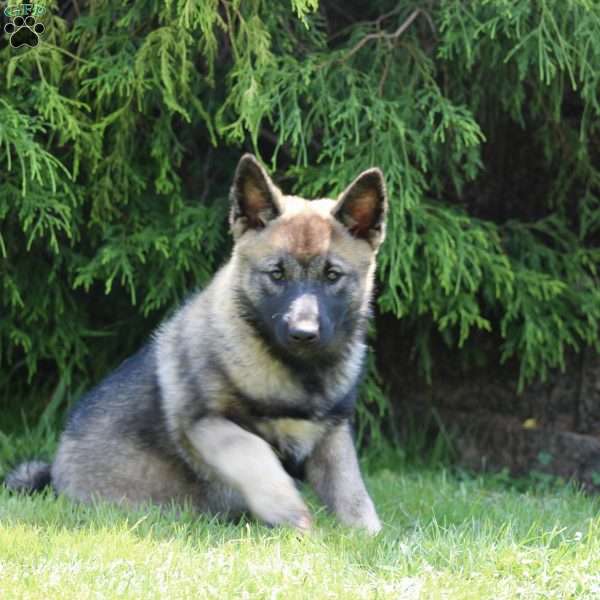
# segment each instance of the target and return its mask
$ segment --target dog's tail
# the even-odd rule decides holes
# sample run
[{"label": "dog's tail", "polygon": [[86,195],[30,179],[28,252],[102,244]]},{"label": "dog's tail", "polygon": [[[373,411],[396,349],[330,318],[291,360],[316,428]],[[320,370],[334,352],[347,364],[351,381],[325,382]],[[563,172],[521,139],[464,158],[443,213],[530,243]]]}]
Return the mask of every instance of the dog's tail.
[{"label": "dog's tail", "polygon": [[4,483],[6,487],[15,492],[28,493],[28,494],[39,491],[43,489],[51,484],[51,468],[50,464],[37,460],[33,460],[19,465],[6,476]]}]

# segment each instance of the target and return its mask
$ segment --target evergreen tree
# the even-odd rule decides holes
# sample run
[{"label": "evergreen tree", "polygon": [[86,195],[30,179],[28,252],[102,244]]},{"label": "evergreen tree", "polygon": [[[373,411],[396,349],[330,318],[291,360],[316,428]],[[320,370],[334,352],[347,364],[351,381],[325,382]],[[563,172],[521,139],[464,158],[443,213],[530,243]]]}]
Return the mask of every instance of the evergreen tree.
[{"label": "evergreen tree", "polygon": [[[206,282],[229,250],[226,223],[228,185],[242,150],[255,151],[279,177],[283,189],[309,195],[336,195],[360,170],[378,164],[386,175],[391,200],[388,235],[380,258],[378,308],[410,324],[421,369],[431,373],[431,335],[438,330],[448,345],[468,353],[476,331],[499,337],[502,360],[519,360],[521,385],[563,364],[566,350],[599,345],[600,289],[598,280],[600,220],[600,6],[593,0],[378,1],[370,3],[303,0],[270,3],[259,0],[51,2],[39,20],[46,26],[37,47],[12,47],[6,34],[0,42],[0,276],[0,382],[8,400],[36,396],[39,404],[60,379],[64,387],[95,380],[136,347],[160,319],[187,291]],[[381,392],[374,377],[367,386],[366,398],[384,408]]]}]

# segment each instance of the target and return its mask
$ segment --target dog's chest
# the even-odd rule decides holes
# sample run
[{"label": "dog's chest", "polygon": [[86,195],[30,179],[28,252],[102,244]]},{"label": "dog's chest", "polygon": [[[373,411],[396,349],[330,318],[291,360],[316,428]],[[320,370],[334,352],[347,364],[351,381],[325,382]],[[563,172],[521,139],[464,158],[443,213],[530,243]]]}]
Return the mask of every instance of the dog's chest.
[{"label": "dog's chest", "polygon": [[284,455],[293,457],[297,460],[302,460],[309,455],[326,430],[326,424],[309,420],[292,418],[269,418],[260,420],[254,424],[261,436]]}]

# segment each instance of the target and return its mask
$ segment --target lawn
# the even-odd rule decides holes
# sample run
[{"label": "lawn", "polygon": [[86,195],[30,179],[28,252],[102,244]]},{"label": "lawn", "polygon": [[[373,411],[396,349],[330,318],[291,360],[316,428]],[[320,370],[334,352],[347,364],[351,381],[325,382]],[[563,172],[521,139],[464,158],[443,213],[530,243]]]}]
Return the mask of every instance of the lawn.
[{"label": "lawn", "polygon": [[[542,481],[516,482],[504,476],[473,476],[445,466],[418,465],[405,459],[404,454],[387,452],[385,456],[368,456],[367,482],[385,524],[383,533],[375,538],[340,527],[310,496],[311,505],[317,516],[314,531],[303,537],[284,529],[269,529],[251,521],[233,525],[195,515],[185,509],[125,511],[106,504],[82,506],[46,493],[35,497],[15,497],[0,487],[0,598],[63,599],[114,598],[396,598],[600,598],[600,501],[564,484]],[[0,474],[31,439],[0,434]]]}]

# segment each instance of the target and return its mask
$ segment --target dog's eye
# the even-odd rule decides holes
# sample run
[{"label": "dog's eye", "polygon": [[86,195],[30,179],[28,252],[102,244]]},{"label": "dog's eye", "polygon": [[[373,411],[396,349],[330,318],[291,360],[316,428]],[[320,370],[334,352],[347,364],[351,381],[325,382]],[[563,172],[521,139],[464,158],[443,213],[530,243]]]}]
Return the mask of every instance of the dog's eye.
[{"label": "dog's eye", "polygon": [[332,268],[328,268],[325,273],[325,274],[327,281],[332,283],[336,282],[342,277],[343,273],[337,270]]},{"label": "dog's eye", "polygon": [[281,281],[284,279],[285,275],[282,269],[277,268],[270,271],[268,273],[270,277],[273,281]]}]

